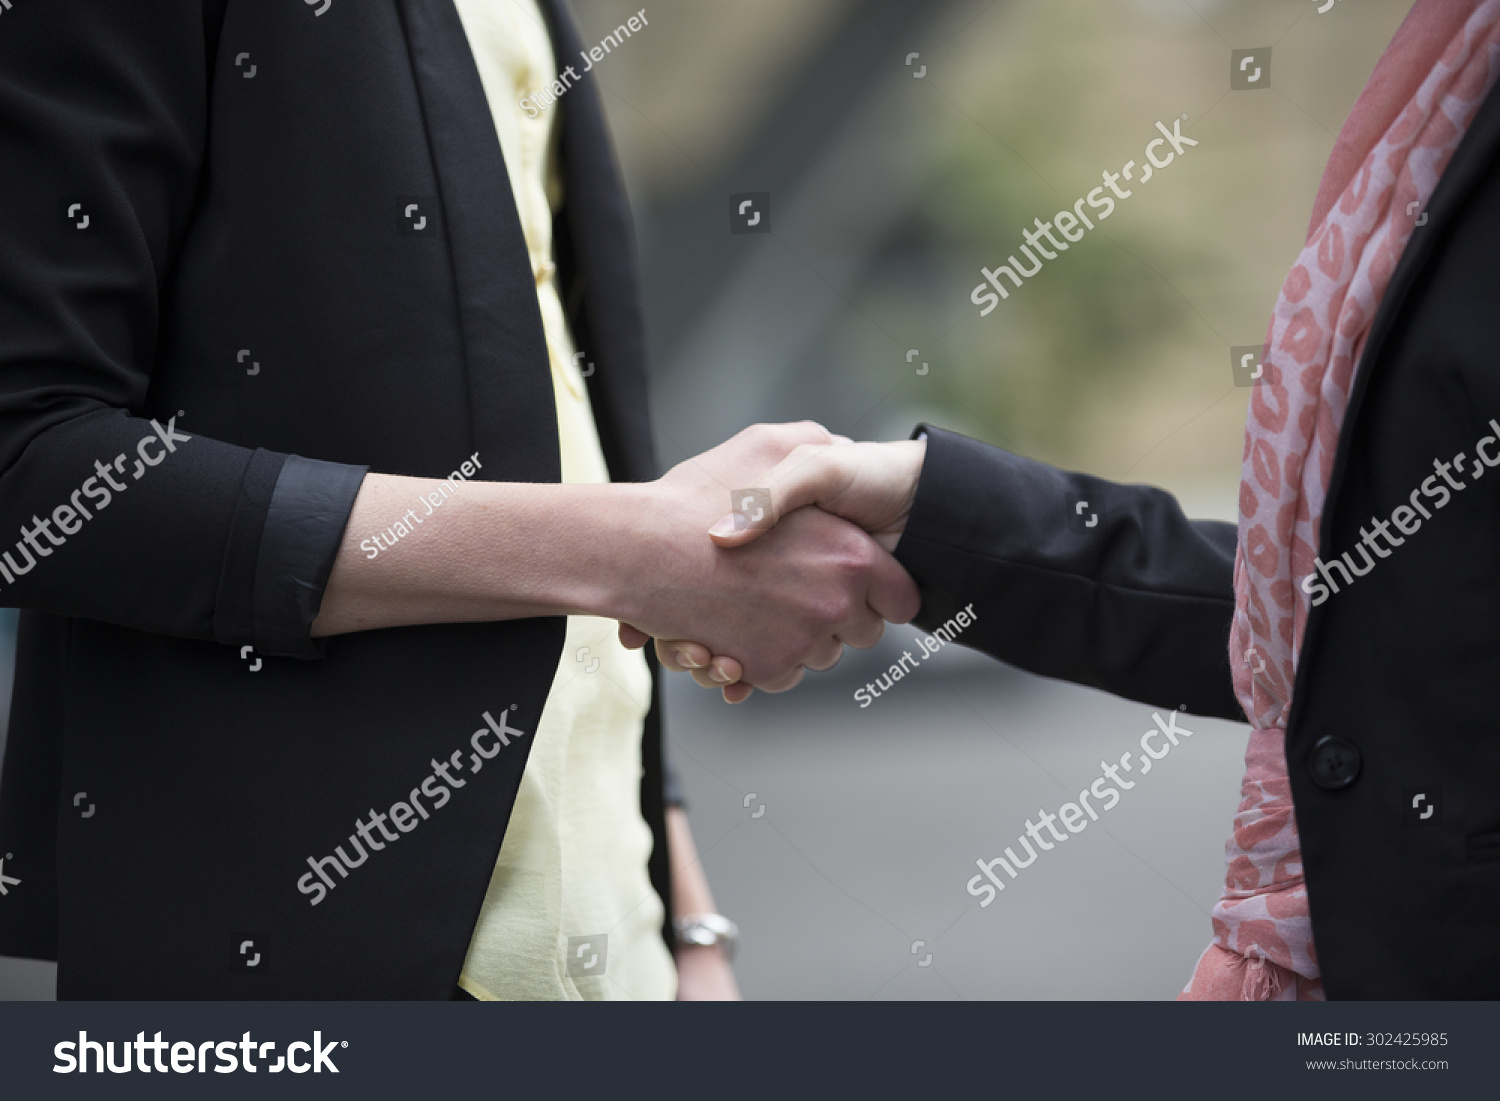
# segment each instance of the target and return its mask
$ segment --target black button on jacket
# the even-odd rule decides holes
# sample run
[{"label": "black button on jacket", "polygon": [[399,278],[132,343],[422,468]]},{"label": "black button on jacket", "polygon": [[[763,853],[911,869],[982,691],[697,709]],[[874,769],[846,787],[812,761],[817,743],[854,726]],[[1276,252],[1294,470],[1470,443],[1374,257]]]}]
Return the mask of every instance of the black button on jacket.
[{"label": "black button on jacket", "polygon": [[[549,365],[531,269],[488,104],[452,0],[340,0],[317,6],[285,0],[19,0],[0,25],[0,601],[23,609],[9,742],[0,785],[0,953],[59,958],[60,998],[449,998],[459,973],[564,638],[561,618],[382,630],[311,643],[307,636],[364,470],[443,478],[477,453],[480,479],[557,482],[559,458]],[[630,219],[590,75],[559,104],[566,204],[555,229],[561,285],[579,346],[598,365],[588,382],[606,458],[616,481],[654,478]],[[666,896],[658,709],[646,727],[643,811],[657,833],[653,880]],[[559,58],[578,52],[578,36],[560,7],[545,2]],[[339,846],[366,858],[347,873],[321,862]]]},{"label": "black button on jacket", "polygon": [[[1288,722],[1287,753],[1318,960],[1330,998],[1500,998],[1500,470],[1476,462],[1475,443],[1493,460],[1500,452],[1500,321],[1500,91],[1490,94],[1450,163],[1401,259],[1373,324],[1344,421],[1319,536],[1324,561],[1353,551],[1374,520],[1385,520],[1460,452],[1459,488],[1441,508],[1423,496],[1433,516],[1363,576],[1311,609]],[[920,624],[929,629],[972,601],[979,616],[962,640],[1017,666],[1158,705],[1244,721],[1232,689],[1227,651],[1233,604],[1234,525],[1186,520],[1173,498],[1159,490],[1067,473],[934,429],[919,489],[897,556],[924,589]],[[1085,532],[1070,523],[1071,510],[1084,499],[1101,522]]]}]

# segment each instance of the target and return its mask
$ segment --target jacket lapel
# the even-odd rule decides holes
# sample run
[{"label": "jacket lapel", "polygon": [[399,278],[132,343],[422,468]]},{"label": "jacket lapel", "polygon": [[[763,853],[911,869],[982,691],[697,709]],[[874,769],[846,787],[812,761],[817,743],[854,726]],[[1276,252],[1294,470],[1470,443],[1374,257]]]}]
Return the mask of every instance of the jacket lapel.
[{"label": "jacket lapel", "polygon": [[[1483,179],[1500,148],[1500,84],[1489,93],[1433,192],[1426,209],[1427,222],[1414,231],[1392,275],[1391,281],[1379,306],[1356,375],[1342,426],[1321,520],[1319,546],[1331,547],[1333,518],[1349,460],[1359,412],[1372,377],[1380,370],[1383,348],[1402,319],[1406,299],[1432,259],[1437,256],[1446,233],[1477,184]],[[1288,730],[1293,728],[1306,688],[1326,608],[1311,609],[1302,655],[1299,663]]]},{"label": "jacket lapel", "polygon": [[492,116],[465,32],[452,0],[397,0],[430,144],[454,274],[455,293],[465,352],[473,438],[486,472],[495,480],[543,482],[560,480],[560,461],[550,365],[529,257]]}]

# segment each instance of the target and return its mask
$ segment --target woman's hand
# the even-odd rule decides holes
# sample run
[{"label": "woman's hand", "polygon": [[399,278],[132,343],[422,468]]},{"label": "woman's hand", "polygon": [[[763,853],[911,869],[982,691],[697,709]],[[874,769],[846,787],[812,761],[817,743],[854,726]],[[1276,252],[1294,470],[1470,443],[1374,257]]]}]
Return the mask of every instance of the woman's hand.
[{"label": "woman's hand", "polygon": [[[754,542],[790,513],[812,505],[866,529],[887,552],[895,549],[910,512],[925,455],[926,440],[858,444],[839,437],[832,442],[803,444],[794,448],[765,478],[772,497],[768,514],[754,523],[744,512],[730,512],[709,529],[710,538],[720,547],[735,548]],[[655,649],[662,666],[672,671],[690,673],[701,686],[721,689],[727,702],[738,703],[749,697],[755,686],[771,692],[785,691],[800,682],[804,669],[827,670],[841,657],[842,644],[836,639],[784,676],[751,685],[743,680],[742,664],[729,655],[715,654],[702,643],[678,639],[657,639]],[[619,636],[625,646],[639,649],[651,636],[622,623]]]},{"label": "woman's hand", "polygon": [[889,552],[894,550],[910,513],[925,454],[926,439],[883,443],[850,441],[836,436],[832,442],[799,444],[766,476],[771,495],[771,512],[755,523],[743,512],[729,512],[708,530],[715,544],[728,548],[746,546],[773,528],[780,519],[804,506],[816,506],[864,529]]}]

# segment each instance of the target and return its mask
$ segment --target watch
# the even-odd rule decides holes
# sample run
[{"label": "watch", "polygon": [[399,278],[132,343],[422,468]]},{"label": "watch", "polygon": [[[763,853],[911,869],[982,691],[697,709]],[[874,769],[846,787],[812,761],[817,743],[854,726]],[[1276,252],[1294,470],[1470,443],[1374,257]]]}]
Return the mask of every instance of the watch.
[{"label": "watch", "polygon": [[717,913],[702,913],[675,917],[673,923],[678,945],[685,945],[711,947],[716,945],[722,948],[727,960],[732,960],[739,937],[739,929],[735,922]]}]

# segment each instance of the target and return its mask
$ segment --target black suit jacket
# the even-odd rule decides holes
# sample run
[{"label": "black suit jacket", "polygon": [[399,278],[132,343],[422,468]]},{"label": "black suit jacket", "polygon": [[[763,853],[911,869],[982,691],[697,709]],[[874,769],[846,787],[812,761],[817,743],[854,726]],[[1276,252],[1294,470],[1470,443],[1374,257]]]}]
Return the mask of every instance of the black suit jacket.
[{"label": "black suit jacket", "polygon": [[[1434,516],[1366,574],[1311,610],[1289,715],[1287,751],[1316,948],[1328,995],[1335,998],[1495,998],[1500,992],[1500,661],[1500,472],[1473,474],[1475,442],[1500,456],[1500,93],[1492,92],[1454,156],[1394,274],[1369,336],[1342,430],[1319,537],[1324,561],[1354,549],[1374,518],[1385,520],[1435,473],[1434,463],[1465,452],[1463,483],[1444,507],[1422,496]],[[1156,705],[1244,721],[1231,687],[1228,653],[1236,531],[1230,524],[1189,521],[1168,493],[1058,470],[934,429],[915,503],[896,555],[924,589],[920,624],[930,629],[971,601],[979,617],[960,639],[1012,664]],[[1319,744],[1339,738],[1359,754],[1342,787],[1314,779]]]},{"label": "black suit jacket", "polygon": [[[9,888],[0,900],[0,953],[58,958],[60,998],[447,998],[453,991],[564,640],[561,618],[372,631],[315,644],[307,636],[364,470],[441,478],[477,454],[480,479],[558,481],[556,414],[534,281],[488,104],[452,0],[46,0],[5,11],[0,53],[0,527],[0,549],[12,553],[0,598],[23,612],[10,734],[0,794],[0,854]],[[567,200],[556,231],[559,272],[579,347],[595,365],[589,389],[612,477],[654,478],[630,219],[590,74],[558,103]],[[642,809],[656,833],[653,882],[667,893],[658,707],[646,725]],[[350,841],[358,818],[372,831],[363,862],[347,874],[319,861]],[[578,52],[578,37],[563,9],[544,2],[560,60]],[[485,717],[524,733],[502,746]]]}]

